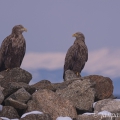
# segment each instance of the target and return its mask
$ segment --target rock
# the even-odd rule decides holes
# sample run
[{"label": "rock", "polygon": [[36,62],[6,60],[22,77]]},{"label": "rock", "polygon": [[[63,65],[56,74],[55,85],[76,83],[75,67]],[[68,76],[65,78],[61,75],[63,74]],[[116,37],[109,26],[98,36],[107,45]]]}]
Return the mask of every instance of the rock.
[{"label": "rock", "polygon": [[[26,106],[25,102],[26,104],[27,102],[31,97],[31,95],[23,88],[20,89],[16,92],[9,96],[5,101],[5,105],[13,106],[13,107],[21,109],[24,109],[26,108]],[[22,108],[20,106],[21,104]],[[24,107],[25,107],[25,108],[24,108]]]},{"label": "rock", "polygon": [[23,88],[20,89],[8,97],[11,98],[12,98],[21,102],[26,103],[31,97],[31,95]]},{"label": "rock", "polygon": [[0,76],[3,76],[1,77],[0,78],[0,85],[5,88],[7,89],[7,84],[10,82],[23,82],[28,84],[32,78],[32,75],[28,72],[20,68],[14,68],[8,71],[4,71],[0,72]]},{"label": "rock", "polygon": [[65,88],[70,84],[76,80],[68,80],[70,81],[66,81],[59,83],[52,83],[52,85],[54,89],[54,91],[59,90],[57,89],[61,89],[61,90]]},{"label": "rock", "polygon": [[78,115],[77,120],[114,120],[116,118],[112,118],[109,116],[104,116],[95,114],[91,114],[87,115],[88,114],[81,114],[83,115]]},{"label": "rock", "polygon": [[95,92],[94,88],[91,88],[95,85],[94,84],[90,82],[90,79],[86,79],[82,81],[81,80],[77,80],[73,82],[69,85],[68,86],[68,87],[61,90],[57,90],[56,92],[60,97],[65,98],[71,101],[78,110],[91,111],[92,111],[92,105],[94,101],[95,96]]},{"label": "rock", "polygon": [[4,96],[0,88],[0,104],[3,102],[4,98]]},{"label": "rock", "polygon": [[50,90],[45,89],[43,90],[38,90],[37,92],[33,93],[32,98],[33,102],[34,100],[36,104],[41,106],[42,110],[42,112],[47,113],[54,119],[52,120],[56,120],[57,117],[62,116],[70,116],[71,118],[75,118],[77,114],[75,109],[73,105],[70,101],[59,96],[55,93]]},{"label": "rock", "polygon": [[25,112],[37,111],[35,110],[39,111],[42,111],[42,109],[40,105],[39,104],[35,104],[37,103],[32,100],[29,100],[27,104],[27,106],[28,106],[26,111]]},{"label": "rock", "polygon": [[116,117],[115,120],[120,120],[120,115]]},{"label": "rock", "polygon": [[26,109],[27,107],[27,105],[26,104],[21,102],[17,100],[11,99],[13,98],[9,98],[5,101],[5,105],[9,105],[12,106],[17,109]]},{"label": "rock", "polygon": [[101,100],[97,102],[96,103],[94,107],[94,112],[97,113],[103,111],[107,111],[113,113],[120,113],[120,100],[114,99],[103,99],[105,100]]},{"label": "rock", "polygon": [[95,88],[96,92],[96,99],[100,100],[108,98],[113,94],[113,87],[112,80],[110,78],[101,76],[99,75],[91,75],[84,78],[88,78],[95,82],[96,82]]},{"label": "rock", "polygon": [[54,92],[54,90],[53,86],[52,86],[50,81],[46,80],[41,80],[43,81],[40,81],[36,83],[33,85],[30,86],[37,88],[35,89],[37,90],[42,89],[46,89],[53,90]]},{"label": "rock", "polygon": [[0,112],[0,117],[6,117],[10,119],[20,118],[19,117],[19,116],[16,110],[11,106],[4,106],[1,113]]},{"label": "rock", "polygon": [[33,94],[34,93],[36,89],[33,87],[32,87],[29,85],[25,83],[21,82],[9,82],[7,85],[7,89],[4,89],[3,92],[4,96],[8,96],[12,94],[17,91],[17,90],[21,88],[25,88],[25,90],[31,94]]},{"label": "rock", "polygon": [[73,80],[82,78],[81,77],[76,75],[72,70],[68,70],[66,71],[65,72],[65,77],[64,81]]},{"label": "rock", "polygon": [[0,90],[3,91],[4,90],[3,86],[2,88],[0,84]]},{"label": "rock", "polygon": [[53,120],[50,116],[49,114],[29,114],[31,115],[27,115],[26,117],[19,119],[22,120]]}]

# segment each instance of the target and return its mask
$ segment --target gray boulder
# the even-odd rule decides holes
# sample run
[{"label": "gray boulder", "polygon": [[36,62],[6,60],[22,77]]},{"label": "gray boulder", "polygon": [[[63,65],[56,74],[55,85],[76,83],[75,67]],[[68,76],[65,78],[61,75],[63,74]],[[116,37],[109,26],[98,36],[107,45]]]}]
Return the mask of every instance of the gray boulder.
[{"label": "gray boulder", "polygon": [[0,104],[3,102],[4,98],[4,96],[0,88]]},{"label": "gray boulder", "polygon": [[6,71],[4,71],[0,72],[0,77],[1,75],[0,80],[0,85],[5,88],[7,89],[7,84],[10,82],[23,82],[28,84],[32,78],[32,75],[28,72],[20,68],[13,68],[13,69]]},{"label": "gray boulder", "polygon": [[13,106],[14,107],[20,109],[24,109],[28,106],[26,105],[27,101],[31,98],[31,95],[23,88],[20,89],[16,92],[9,96],[5,101],[5,105]]},{"label": "gray boulder", "polygon": [[64,81],[75,80],[76,79],[80,79],[81,77],[76,75],[72,70],[69,70],[65,71],[65,77]]},{"label": "gray boulder", "polygon": [[91,76],[87,76],[83,78],[87,78],[96,83],[95,86],[96,95],[96,99],[100,100],[109,98],[109,96],[110,98],[113,93],[113,89],[114,89],[112,81],[109,77],[105,77],[98,75],[89,75]]},{"label": "gray boulder", "polygon": [[67,86],[75,81],[76,80],[68,80],[70,81],[66,81],[59,83],[52,83],[52,85],[54,89],[54,91],[61,89],[59,90],[61,90],[67,87],[69,87]]},{"label": "gray boulder", "polygon": [[61,97],[69,100],[74,104],[74,105],[77,109],[82,110],[88,111],[92,111],[92,105],[94,101],[95,95],[95,91],[93,87],[95,85],[88,79],[86,79],[82,81],[81,80],[77,80],[68,85],[69,86],[65,88],[60,90],[60,89],[55,92]]},{"label": "gray boulder", "polygon": [[8,105],[9,105],[17,109],[26,109],[27,107],[28,106],[24,103],[17,100],[11,99],[13,98],[8,98],[5,102],[6,107]]},{"label": "gray boulder", "polygon": [[105,100],[101,100],[97,102],[96,103],[94,107],[94,112],[97,113],[103,111],[107,111],[113,113],[120,113],[120,100],[116,99],[103,99]]},{"label": "gray boulder", "polygon": [[96,114],[92,114],[86,115],[88,114],[81,114],[83,115],[78,115],[77,120],[115,120],[115,117],[105,116],[100,115]]},{"label": "gray boulder", "polygon": [[114,119],[116,120],[120,120],[120,113],[119,116]]},{"label": "gray boulder", "polygon": [[10,119],[20,118],[16,110],[16,109],[11,106],[4,106],[0,114],[0,117],[6,117]]},{"label": "gray boulder", "polygon": [[3,86],[2,88],[0,84],[0,90],[3,91],[4,90]]},{"label": "gray boulder", "polygon": [[12,94],[18,90],[18,89],[23,88],[28,92],[31,94],[33,94],[34,93],[36,89],[33,87],[23,82],[9,82],[6,87],[8,87],[4,89],[3,92],[4,96],[8,96]]},{"label": "gray boulder", "polygon": [[46,89],[53,90],[54,92],[54,87],[52,85],[50,81],[46,80],[42,80],[38,82],[33,85],[30,85],[35,88],[36,88],[36,90],[42,89]]},{"label": "gray boulder", "polygon": [[37,111],[35,110],[39,111],[42,111],[42,106],[41,108],[40,104],[36,104],[36,102],[32,100],[29,100],[27,104],[27,108],[25,112]]},{"label": "gray boulder", "polygon": [[47,113],[54,119],[52,120],[56,120],[57,117],[62,116],[68,116],[72,118],[76,118],[77,112],[76,114],[76,110],[72,103],[73,102],[71,102],[68,100],[64,98],[59,96],[55,93],[50,90],[45,89],[43,90],[38,90],[37,92],[33,93],[32,98],[33,102],[34,100],[36,104],[41,106],[42,110],[42,112]]}]

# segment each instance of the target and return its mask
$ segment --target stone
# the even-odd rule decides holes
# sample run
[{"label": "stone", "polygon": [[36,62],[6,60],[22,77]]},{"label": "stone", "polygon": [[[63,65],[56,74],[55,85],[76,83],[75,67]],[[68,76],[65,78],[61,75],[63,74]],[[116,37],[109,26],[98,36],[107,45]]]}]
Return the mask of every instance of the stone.
[{"label": "stone", "polygon": [[0,88],[0,104],[3,102],[4,98],[4,96]]},{"label": "stone", "polygon": [[53,90],[54,92],[54,90],[53,86],[52,86],[50,81],[46,80],[42,80],[38,82],[33,85],[30,86],[37,88],[35,89],[37,90],[42,89],[46,89]]},{"label": "stone", "polygon": [[52,120],[56,120],[57,117],[62,116],[68,116],[72,118],[76,118],[77,112],[76,114],[76,110],[72,103],[73,102],[71,102],[68,100],[59,96],[55,93],[50,90],[44,89],[42,90],[38,90],[37,92],[33,93],[32,98],[33,102],[34,100],[36,104],[41,106],[42,110],[42,112],[47,113],[54,119]]},{"label": "stone", "polygon": [[97,113],[103,111],[107,111],[113,113],[120,113],[120,100],[116,99],[103,99],[105,100],[101,100],[97,102],[96,103],[94,107],[94,112]]},{"label": "stone", "polygon": [[96,82],[95,88],[96,92],[96,99],[99,100],[105,99],[110,97],[113,93],[113,84],[111,79],[107,77],[105,77],[98,75],[89,75],[91,76],[87,76],[83,78],[88,78],[92,80],[94,82]]},{"label": "stone", "polygon": [[65,88],[70,84],[76,80],[68,80],[70,81],[66,81],[59,83],[52,83],[53,89],[54,87],[54,91],[58,90],[59,89],[64,89]]},{"label": "stone", "polygon": [[4,96],[8,96],[12,94],[18,90],[18,89],[23,88],[28,92],[31,94],[33,94],[34,93],[36,89],[33,87],[25,83],[21,82],[9,82],[7,85],[7,89],[4,89],[3,92]]},{"label": "stone", "polygon": [[82,76],[77,76],[72,70],[68,70],[66,71],[65,72],[65,77],[64,81],[75,80],[76,79],[80,79],[81,77]]},{"label": "stone", "polygon": [[95,114],[91,114],[87,115],[88,114],[81,114],[83,115],[78,115],[77,120],[114,120],[116,118],[112,117],[112,118],[109,116],[104,116]]},{"label": "stone", "polygon": [[25,117],[20,119],[21,120],[53,120],[50,116],[49,114],[30,114]]},{"label": "stone", "polygon": [[32,75],[28,72],[20,68],[13,68],[13,69],[6,71],[4,71],[0,72],[0,76],[4,76],[2,77],[0,77],[0,85],[5,88],[7,89],[7,84],[10,82],[23,82],[28,84],[32,78]]},{"label": "stone", "polygon": [[3,91],[4,90],[3,86],[2,88],[0,84],[0,90]]},{"label": "stone", "polygon": [[120,113],[118,117],[117,115],[115,118],[115,120],[120,120]]},{"label": "stone", "polygon": [[11,99],[13,98],[7,98],[9,99],[5,100],[5,105],[9,105],[17,109],[26,109],[27,107],[28,106],[24,103],[17,100]]},{"label": "stone", "polygon": [[10,119],[20,118],[16,110],[16,109],[11,106],[3,106],[3,108],[0,114],[0,117],[6,117]]},{"label": "stone", "polygon": [[94,102],[95,95],[95,91],[93,87],[94,85],[95,84],[91,83],[90,79],[86,79],[82,81],[81,80],[77,80],[68,85],[69,86],[61,90],[57,90],[56,92],[60,97],[65,98],[71,101],[78,110],[91,111],[92,111],[92,105]]},{"label": "stone", "polygon": [[24,110],[26,108],[25,105],[27,102],[31,97],[31,95],[23,88],[20,89],[8,97],[5,101],[5,105],[14,106],[12,107],[18,108],[19,107],[19,109],[24,109],[19,106],[21,105],[23,105],[25,107]]},{"label": "stone", "polygon": [[28,107],[27,108],[25,112],[26,114],[26,112],[37,111],[35,110],[39,111],[42,111],[42,109],[40,105],[39,104],[35,104],[37,103],[32,100],[29,100],[27,104]]}]

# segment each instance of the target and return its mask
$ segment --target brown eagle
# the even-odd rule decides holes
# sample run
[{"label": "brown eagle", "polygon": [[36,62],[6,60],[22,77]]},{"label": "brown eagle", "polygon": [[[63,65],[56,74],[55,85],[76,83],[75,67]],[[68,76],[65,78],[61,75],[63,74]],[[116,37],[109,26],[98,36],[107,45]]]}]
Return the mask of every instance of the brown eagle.
[{"label": "brown eagle", "polygon": [[88,49],[85,43],[85,39],[84,35],[80,32],[78,32],[72,35],[74,37],[76,37],[76,38],[73,45],[69,48],[66,55],[65,60],[64,66],[63,79],[65,79],[65,71],[67,70],[71,70],[78,76],[80,76],[80,74],[85,65],[86,61],[87,63],[88,57]]},{"label": "brown eagle", "polygon": [[0,71],[6,70],[17,67],[20,67],[25,54],[26,48],[26,43],[24,38],[22,34],[25,30],[26,31],[28,30],[21,25],[17,25],[13,27],[12,32],[11,34],[4,39],[1,45],[0,52]]}]

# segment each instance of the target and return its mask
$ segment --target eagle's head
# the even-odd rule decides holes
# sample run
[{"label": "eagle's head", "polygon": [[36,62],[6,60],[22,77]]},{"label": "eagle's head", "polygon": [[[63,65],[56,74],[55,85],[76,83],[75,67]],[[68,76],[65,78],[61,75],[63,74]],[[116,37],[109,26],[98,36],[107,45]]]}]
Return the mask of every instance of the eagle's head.
[{"label": "eagle's head", "polygon": [[84,34],[80,32],[77,32],[73,34],[72,37],[76,37],[76,39],[80,39],[84,41],[85,39],[85,38]]},{"label": "eagle's head", "polygon": [[12,32],[13,33],[18,35],[23,33],[25,30],[27,33],[27,29],[25,28],[21,25],[17,25],[13,27]]}]

